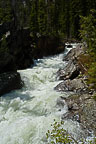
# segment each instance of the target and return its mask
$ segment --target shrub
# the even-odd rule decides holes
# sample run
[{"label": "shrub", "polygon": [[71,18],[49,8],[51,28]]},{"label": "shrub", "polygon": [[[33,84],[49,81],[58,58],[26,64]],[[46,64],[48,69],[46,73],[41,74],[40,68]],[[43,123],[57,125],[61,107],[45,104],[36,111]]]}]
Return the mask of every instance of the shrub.
[{"label": "shrub", "polygon": [[96,10],[91,10],[89,16],[85,17],[81,16],[81,20],[80,23],[81,25],[80,36],[85,43],[86,43],[88,48],[87,49],[87,60],[85,54],[83,58],[81,57],[81,61],[83,59],[83,63],[82,61],[83,65],[85,63],[88,73],[87,72],[88,76],[88,82],[86,83],[91,84],[91,88],[92,88],[96,89]]},{"label": "shrub", "polygon": [[[50,131],[48,129],[48,133],[47,131],[46,135],[48,141],[48,144],[79,144],[79,142],[72,137],[72,135],[67,132],[63,127],[64,122],[59,123],[54,120],[54,121],[53,125],[50,125],[54,128]],[[96,144],[96,139],[95,137],[93,141],[89,141],[85,142],[87,141],[83,139],[84,140],[80,140],[80,144]]]}]

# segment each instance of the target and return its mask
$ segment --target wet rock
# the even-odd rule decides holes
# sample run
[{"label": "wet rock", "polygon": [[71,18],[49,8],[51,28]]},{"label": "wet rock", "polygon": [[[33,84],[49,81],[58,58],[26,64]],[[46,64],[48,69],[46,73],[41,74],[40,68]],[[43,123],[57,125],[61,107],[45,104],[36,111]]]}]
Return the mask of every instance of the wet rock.
[{"label": "wet rock", "polygon": [[74,121],[76,121],[80,123],[80,117],[77,112],[72,111],[70,112],[68,111],[67,113],[62,115],[62,120],[66,119],[70,119]]},{"label": "wet rock", "polygon": [[89,128],[89,130],[93,130],[95,135],[96,135],[96,101],[95,101],[92,99],[87,99],[87,100],[83,102],[80,113],[79,112],[80,118],[80,120],[82,124]]},{"label": "wet rock", "polygon": [[62,82],[55,87],[55,90],[60,91],[72,91],[78,93],[83,93],[87,91],[87,87],[83,80],[81,79],[74,79],[72,80],[67,80]]},{"label": "wet rock", "polygon": [[66,104],[67,102],[68,107],[68,111],[67,113],[62,115],[62,119],[64,120],[65,119],[71,119],[79,122],[83,127],[84,128],[90,130],[88,131],[93,131],[96,136],[96,101],[94,101],[94,98],[93,100],[92,95],[88,94],[73,94],[75,95],[70,95],[69,97],[65,99]]},{"label": "wet rock", "polygon": [[66,46],[68,47],[66,48],[72,48],[72,45],[70,44]]},{"label": "wet rock", "polygon": [[77,47],[70,50],[68,54],[63,58],[63,61],[67,61],[77,59],[77,58],[80,54],[84,53],[83,49],[82,49],[81,45],[77,45]]},{"label": "wet rock", "polygon": [[65,105],[65,99],[61,97],[60,96],[57,100],[57,104],[55,105],[57,105],[61,108],[63,108]]},{"label": "wet rock", "polygon": [[21,88],[23,84],[20,77],[20,74],[16,72],[7,72],[9,73],[4,73],[0,74],[0,96],[9,92],[16,89],[20,89]]},{"label": "wet rock", "polygon": [[58,73],[57,71],[57,76],[59,80],[64,80],[71,79],[71,80],[75,78],[79,75],[80,71],[79,66],[78,68],[78,64],[77,66],[73,61],[69,61],[66,67],[62,69],[59,69]]}]

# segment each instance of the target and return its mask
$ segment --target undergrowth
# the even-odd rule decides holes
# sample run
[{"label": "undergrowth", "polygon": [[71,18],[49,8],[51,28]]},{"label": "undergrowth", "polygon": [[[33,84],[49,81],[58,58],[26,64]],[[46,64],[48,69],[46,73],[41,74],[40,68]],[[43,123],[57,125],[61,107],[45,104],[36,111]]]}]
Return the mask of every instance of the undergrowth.
[{"label": "undergrowth", "polygon": [[96,138],[95,138],[91,141],[87,141],[84,139],[82,139],[78,141],[75,139],[74,138],[71,134],[68,133],[68,131],[66,131],[63,127],[64,122],[59,123],[54,120],[54,121],[53,125],[51,125],[53,129],[50,131],[48,129],[48,133],[47,131],[46,135],[48,143],[49,144],[96,144]]}]

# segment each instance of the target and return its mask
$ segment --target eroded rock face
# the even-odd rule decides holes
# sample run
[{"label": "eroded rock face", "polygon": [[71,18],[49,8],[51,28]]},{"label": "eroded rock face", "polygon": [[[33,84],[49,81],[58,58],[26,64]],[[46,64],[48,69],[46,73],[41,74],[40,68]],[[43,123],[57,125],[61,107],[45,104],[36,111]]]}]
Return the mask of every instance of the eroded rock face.
[{"label": "eroded rock face", "polygon": [[[87,94],[81,94],[83,95],[77,94],[73,94],[75,95],[70,95],[69,97],[65,99],[65,103],[66,102],[68,107],[68,111],[67,113],[62,115],[62,119],[64,120],[65,119],[71,119],[77,121],[82,125],[84,129],[87,129],[94,132],[95,136],[96,134],[96,100],[95,102],[91,95]],[[64,99],[63,97],[62,99]]]},{"label": "eroded rock face", "polygon": [[6,73],[0,74],[0,96],[9,92],[16,89],[20,89],[21,88],[23,84],[20,77],[20,74],[16,72],[10,72]]},{"label": "eroded rock face", "polygon": [[28,67],[30,67],[31,64],[33,64],[32,55],[32,50],[30,46],[31,44],[32,39],[30,35],[30,30],[28,29],[23,29],[15,31],[7,38],[8,44],[8,46],[10,50],[9,53],[13,56],[15,65],[16,65],[16,69],[24,69]]},{"label": "eroded rock face", "polygon": [[40,36],[42,37],[38,38],[37,43],[37,47],[35,51],[34,52],[35,58],[39,58],[44,56],[48,56],[60,53],[64,51],[65,49],[65,44],[60,45],[62,44],[60,44],[60,39],[58,37],[48,36]]},{"label": "eroded rock face", "polygon": [[75,48],[71,49],[67,55],[63,58],[63,61],[67,61],[77,59],[77,58],[80,54],[84,53],[83,48],[82,50],[81,45],[79,45]]},{"label": "eroded rock face", "polygon": [[60,91],[66,91],[64,92],[69,91],[70,91],[78,93],[83,93],[87,91],[87,87],[85,83],[84,83],[82,79],[74,79],[72,80],[67,80],[62,82],[55,87],[55,90]]},{"label": "eroded rock face", "polygon": [[57,76],[59,80],[64,80],[71,79],[71,80],[75,78],[79,75],[80,71],[79,66],[78,68],[78,64],[77,66],[73,61],[70,60],[68,64],[67,64],[65,68],[61,69],[59,69],[58,73],[57,71]]},{"label": "eroded rock face", "polygon": [[67,104],[68,111],[62,115],[62,120],[69,119],[79,122],[80,125],[84,132],[87,136],[90,135],[89,131],[93,132],[96,136],[96,101],[92,98],[92,94],[95,92],[93,90],[89,90],[88,87],[85,82],[86,80],[86,76],[78,77],[78,76],[80,72],[82,73],[81,69],[78,63],[78,56],[83,53],[84,53],[82,47],[81,49],[79,45],[78,47],[73,49],[65,56],[63,60],[67,61],[67,65],[65,68],[61,69],[57,72],[58,77],[61,81],[62,80],[64,81],[62,82],[55,87],[55,90],[59,91],[63,91],[63,92],[67,91],[71,91],[75,93],[74,94],[69,96],[70,97],[64,98],[66,97],[60,97],[58,101],[57,100],[57,104],[61,109],[65,105]]},{"label": "eroded rock face", "polygon": [[5,54],[0,54],[0,73],[12,71],[16,71],[16,66],[14,61],[14,57],[8,53],[3,53]]}]

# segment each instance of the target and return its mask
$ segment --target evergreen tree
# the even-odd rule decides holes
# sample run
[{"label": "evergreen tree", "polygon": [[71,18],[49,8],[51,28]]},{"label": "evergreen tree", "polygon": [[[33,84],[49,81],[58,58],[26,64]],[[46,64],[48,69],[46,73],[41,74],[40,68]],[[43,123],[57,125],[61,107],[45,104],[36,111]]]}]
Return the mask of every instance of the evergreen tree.
[{"label": "evergreen tree", "polygon": [[36,38],[38,31],[38,10],[37,12],[38,8],[37,10],[38,5],[38,1],[36,2],[37,1],[33,1],[32,4],[30,18],[30,24],[31,34],[32,38],[36,39]]},{"label": "evergreen tree", "polygon": [[41,35],[46,35],[47,21],[46,7],[46,3],[45,0],[39,0],[38,11],[38,19],[39,33]]},{"label": "evergreen tree", "polygon": [[[86,42],[87,46],[88,47],[87,52],[90,57],[91,62],[89,66],[88,67],[88,83],[91,84],[89,83],[93,84],[92,87],[93,88],[95,88],[96,90],[96,12],[95,10],[91,10],[91,12],[89,16],[85,17],[82,16],[81,19],[81,26],[80,35],[83,41]],[[89,63],[88,61],[87,63]]]},{"label": "evergreen tree", "polygon": [[10,0],[8,0],[5,2],[2,0],[0,0],[0,23],[4,23],[9,22],[12,20],[12,16],[11,5]]}]

